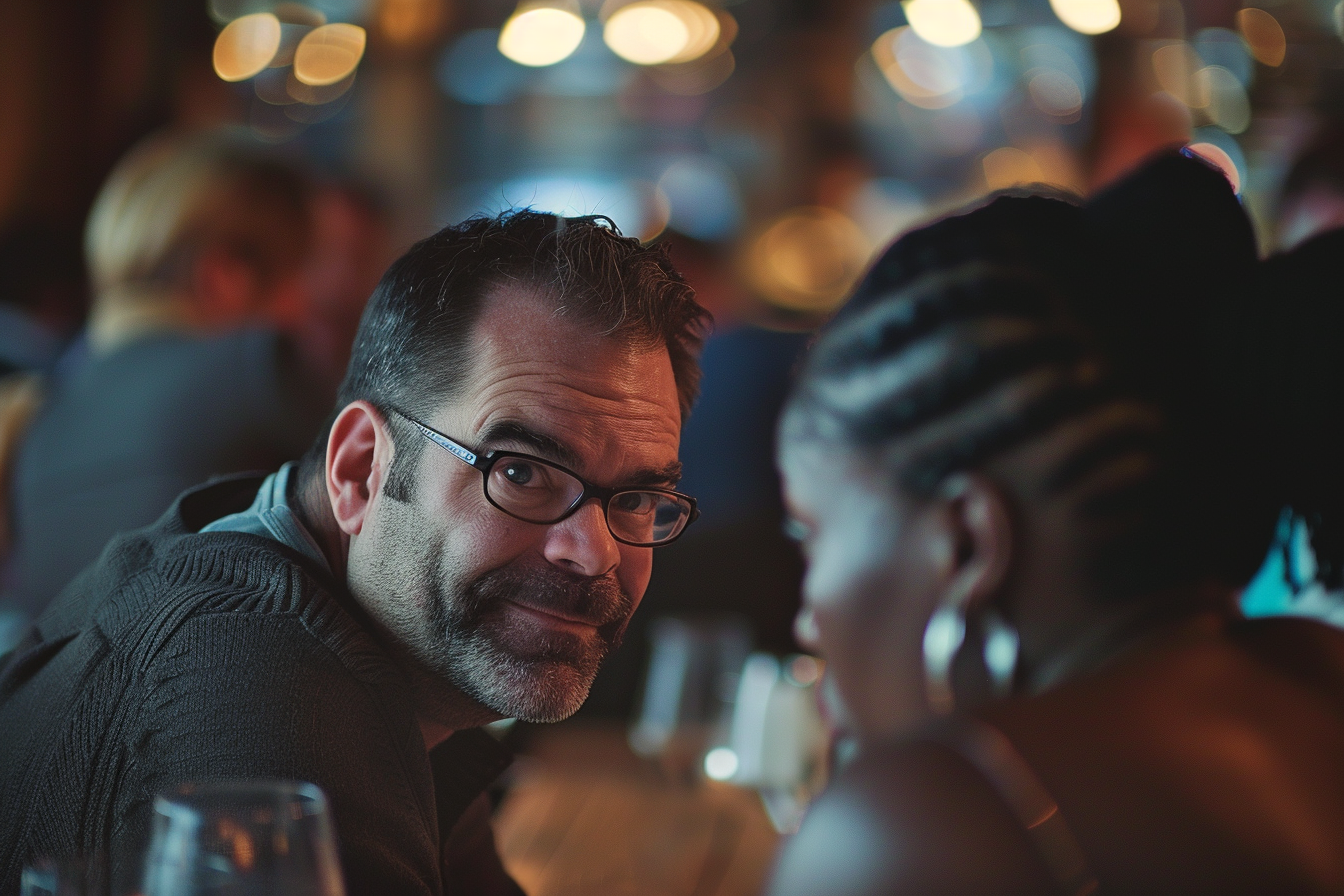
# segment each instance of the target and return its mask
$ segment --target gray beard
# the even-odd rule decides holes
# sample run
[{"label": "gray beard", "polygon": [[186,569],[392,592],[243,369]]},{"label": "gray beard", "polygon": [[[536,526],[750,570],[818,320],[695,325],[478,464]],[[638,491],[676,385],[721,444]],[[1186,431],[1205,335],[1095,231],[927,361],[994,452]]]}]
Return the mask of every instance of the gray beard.
[{"label": "gray beard", "polygon": [[[533,722],[556,722],[569,717],[581,707],[603,659],[620,644],[632,613],[633,601],[612,575],[595,579],[569,574],[555,568],[509,565],[485,573],[457,590],[442,576],[429,569],[422,584],[427,606],[431,656],[421,657],[439,674],[472,699],[503,716]],[[520,596],[521,602],[600,621],[595,638],[559,631],[539,633],[535,628],[515,624],[502,602]]]}]

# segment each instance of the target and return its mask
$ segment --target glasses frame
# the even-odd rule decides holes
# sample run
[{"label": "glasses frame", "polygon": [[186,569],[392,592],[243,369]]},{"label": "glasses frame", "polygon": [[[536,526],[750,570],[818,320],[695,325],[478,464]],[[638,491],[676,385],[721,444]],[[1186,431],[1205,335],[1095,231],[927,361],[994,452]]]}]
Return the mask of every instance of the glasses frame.
[{"label": "glasses frame", "polygon": [[[592,499],[599,500],[608,532],[617,542],[636,547],[659,547],[676,542],[700,515],[697,499],[672,489],[649,486],[607,488],[590,482],[568,468],[549,459],[522,452],[507,450],[491,450],[483,454],[471,450],[457,441],[398,409],[389,407],[388,410],[415,426],[425,439],[480,472],[482,476],[482,492],[488,503],[506,515],[535,525],[554,525],[570,517]],[[489,475],[496,463],[505,458],[518,458],[547,465],[570,476],[582,486],[582,491],[570,506],[554,519],[542,521],[525,518],[503,507],[491,496],[488,485]],[[690,512],[682,528],[671,538],[651,544],[631,541],[620,536],[612,529],[609,513],[611,500],[619,495],[632,492],[650,492],[670,496],[689,503]]]}]

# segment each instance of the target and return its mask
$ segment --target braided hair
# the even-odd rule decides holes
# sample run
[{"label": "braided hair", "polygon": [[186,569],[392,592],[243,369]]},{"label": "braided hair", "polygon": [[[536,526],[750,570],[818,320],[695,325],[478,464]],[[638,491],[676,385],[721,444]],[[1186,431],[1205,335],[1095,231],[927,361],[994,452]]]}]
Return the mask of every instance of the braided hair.
[{"label": "braided hair", "polygon": [[1078,542],[1100,590],[1126,595],[1211,575],[1240,584],[1249,577],[1270,541],[1284,487],[1266,468],[1284,461],[1253,433],[1268,416],[1246,384],[1259,381],[1255,370],[1229,350],[1229,329],[1246,335],[1264,301],[1265,286],[1249,223],[1221,174],[1175,153],[1161,157],[1084,207],[1051,197],[1004,196],[903,238],[884,253],[851,300],[817,339],[781,419],[781,445],[815,438],[868,451],[889,468],[902,488],[927,496],[955,472],[986,471],[1021,505],[1044,501],[1066,501],[1078,522]]}]

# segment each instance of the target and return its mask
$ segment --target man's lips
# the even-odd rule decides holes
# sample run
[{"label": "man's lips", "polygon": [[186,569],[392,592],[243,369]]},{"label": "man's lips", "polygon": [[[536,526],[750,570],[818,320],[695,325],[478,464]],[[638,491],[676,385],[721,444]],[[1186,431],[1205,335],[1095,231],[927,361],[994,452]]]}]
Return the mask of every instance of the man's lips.
[{"label": "man's lips", "polygon": [[510,599],[504,599],[506,603],[528,615],[552,627],[586,634],[594,632],[607,620],[597,620],[587,619],[574,614],[551,608],[541,608]]}]

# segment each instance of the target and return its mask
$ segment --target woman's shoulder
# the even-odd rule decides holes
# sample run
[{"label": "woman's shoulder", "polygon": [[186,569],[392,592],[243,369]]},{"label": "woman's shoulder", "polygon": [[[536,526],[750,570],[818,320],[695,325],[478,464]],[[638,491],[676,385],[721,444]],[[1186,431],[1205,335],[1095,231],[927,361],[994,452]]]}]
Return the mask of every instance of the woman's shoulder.
[{"label": "woman's shoulder", "polygon": [[776,896],[826,893],[832,896],[855,896],[859,894],[1014,893],[1054,892],[1051,878],[1022,824],[978,769],[955,748],[939,740],[923,738],[869,746],[838,774],[809,812],[801,829],[783,850],[769,891]]},{"label": "woman's shoulder", "polygon": [[1134,892],[1162,888],[1186,892],[1337,892],[1344,884],[1344,867],[1335,851],[1319,849],[1322,842],[1344,842],[1344,767],[1337,761],[1344,749],[1344,634],[1314,622],[1283,619],[1232,622],[1208,636],[1167,641],[1040,695],[1009,701],[988,709],[984,715],[1008,737],[1056,801],[1108,892]]}]

